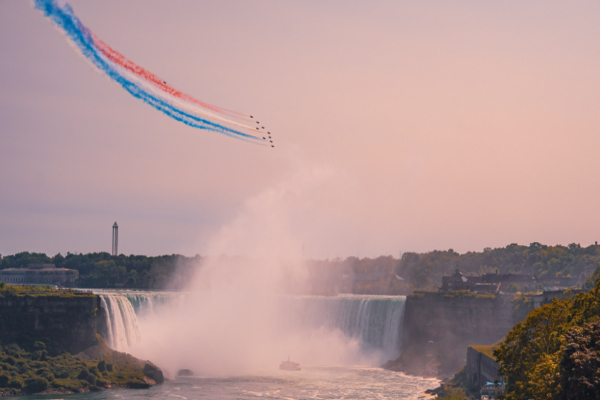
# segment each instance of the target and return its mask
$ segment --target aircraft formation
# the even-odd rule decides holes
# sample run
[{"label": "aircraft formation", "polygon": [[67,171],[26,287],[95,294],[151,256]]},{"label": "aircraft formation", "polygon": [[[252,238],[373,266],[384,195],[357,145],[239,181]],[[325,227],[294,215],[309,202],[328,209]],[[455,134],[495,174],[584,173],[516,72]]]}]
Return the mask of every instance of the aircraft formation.
[{"label": "aircraft formation", "polygon": [[133,62],[106,44],[84,26],[69,4],[60,0],[34,0],[35,7],[43,12],[65,35],[78,51],[100,71],[132,95],[172,118],[192,127],[216,132],[262,146],[274,147],[271,133],[252,116],[212,105],[198,100],[172,87],[164,80]]}]

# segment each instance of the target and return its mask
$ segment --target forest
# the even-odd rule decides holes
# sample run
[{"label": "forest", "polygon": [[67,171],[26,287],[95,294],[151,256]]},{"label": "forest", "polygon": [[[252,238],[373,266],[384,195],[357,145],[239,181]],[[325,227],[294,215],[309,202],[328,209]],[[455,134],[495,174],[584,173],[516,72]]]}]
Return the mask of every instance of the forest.
[{"label": "forest", "polygon": [[[478,276],[487,273],[521,273],[534,275],[539,278],[550,277],[588,277],[592,275],[596,266],[600,261],[600,246],[594,244],[584,248],[577,244],[549,246],[531,242],[530,246],[514,244],[499,248],[487,248],[480,252],[457,253],[453,250],[437,250],[425,253],[405,252],[399,259],[391,256],[382,256],[375,258],[365,258],[349,257],[345,259],[321,260],[305,260],[315,293],[330,294],[341,292],[372,294],[409,294],[416,290],[438,290],[442,276],[452,274],[457,266],[466,275]],[[60,267],[79,270],[80,277],[77,283],[78,287],[103,288],[177,289],[183,287],[197,269],[201,268],[204,258],[199,255],[188,257],[181,255],[168,255],[153,257],[138,255],[125,255],[113,256],[106,252],[82,254],[72,254],[49,256],[43,253],[22,252],[0,258],[0,268],[22,268],[31,263],[53,263]]]},{"label": "forest", "polygon": [[79,279],[76,283],[78,287],[93,288],[127,288],[150,289],[179,289],[183,287],[203,259],[199,255],[192,257],[187,257],[180,255],[168,255],[153,257],[138,255],[124,256],[126,255],[113,256],[106,252],[82,254],[67,253],[66,257],[59,254],[51,257],[43,253],[35,253],[24,252],[4,257],[0,260],[0,269],[11,268],[23,268],[32,263],[54,263],[57,268],[65,268],[79,270]]}]

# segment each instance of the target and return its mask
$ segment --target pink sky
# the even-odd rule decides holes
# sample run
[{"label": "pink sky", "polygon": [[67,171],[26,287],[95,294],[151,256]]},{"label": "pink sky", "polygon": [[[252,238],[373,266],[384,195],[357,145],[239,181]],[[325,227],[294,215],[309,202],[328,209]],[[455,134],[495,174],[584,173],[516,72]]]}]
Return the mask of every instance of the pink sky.
[{"label": "pink sky", "polygon": [[244,211],[244,205],[274,190],[289,192],[277,200],[284,203],[289,230],[305,245],[307,257],[373,256],[451,248],[460,252],[536,241],[547,244],[590,243],[600,239],[600,73],[600,5],[597,1],[567,2],[531,1],[484,2],[216,1],[70,1],[77,15],[103,41],[184,92],[209,103],[257,115],[274,133],[276,149],[267,149],[183,125],[150,108],[101,75],[71,49],[63,37],[28,1],[4,0],[0,6],[0,255],[32,250],[49,253],[110,251],[111,227],[115,220],[120,224],[120,251],[126,254],[204,254],[212,237]]}]

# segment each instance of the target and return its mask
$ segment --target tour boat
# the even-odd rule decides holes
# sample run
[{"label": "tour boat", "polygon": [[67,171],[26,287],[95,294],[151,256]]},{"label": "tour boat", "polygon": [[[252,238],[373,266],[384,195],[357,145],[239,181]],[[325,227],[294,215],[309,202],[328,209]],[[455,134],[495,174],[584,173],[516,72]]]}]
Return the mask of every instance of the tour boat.
[{"label": "tour boat", "polygon": [[293,362],[289,360],[289,355],[287,361],[283,361],[280,365],[280,369],[290,371],[297,371],[301,370],[300,365],[299,363]]}]

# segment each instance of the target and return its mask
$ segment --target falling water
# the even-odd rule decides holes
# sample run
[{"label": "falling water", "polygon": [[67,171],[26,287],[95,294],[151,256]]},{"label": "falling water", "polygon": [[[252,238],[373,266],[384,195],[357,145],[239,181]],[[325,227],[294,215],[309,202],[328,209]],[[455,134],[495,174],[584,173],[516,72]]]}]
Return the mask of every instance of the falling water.
[{"label": "falling water", "polygon": [[339,329],[347,336],[358,339],[365,349],[376,349],[380,350],[389,357],[397,357],[400,351],[402,318],[404,313],[405,297],[393,296],[343,295],[333,297],[319,297],[311,296],[301,297],[299,302],[295,299],[287,304],[291,308],[295,308],[295,318],[300,317],[303,323],[317,328],[322,327],[333,329]]},{"label": "falling water", "polygon": [[[312,296],[290,296],[282,300],[281,304],[287,319],[315,329],[324,328],[341,330],[346,336],[357,339],[366,350],[371,349],[381,350],[387,357],[397,357],[400,353],[402,316],[404,312],[405,296],[338,295],[334,297]],[[119,292],[102,290],[94,291],[102,297],[102,305],[107,311],[107,341],[112,348],[119,350],[125,350],[140,342],[141,337],[138,325],[138,319],[155,313],[158,308],[164,305],[176,306],[185,302],[185,293],[169,292],[147,292],[127,291]]]},{"label": "falling water", "polygon": [[139,342],[141,338],[136,314],[131,303],[126,297],[119,295],[100,294],[102,300],[101,305],[106,308],[107,321],[106,319],[107,332],[107,340],[110,347],[114,349],[123,351]]}]

